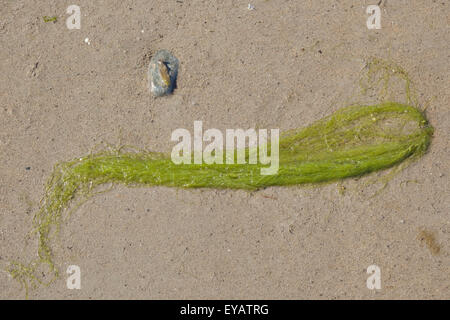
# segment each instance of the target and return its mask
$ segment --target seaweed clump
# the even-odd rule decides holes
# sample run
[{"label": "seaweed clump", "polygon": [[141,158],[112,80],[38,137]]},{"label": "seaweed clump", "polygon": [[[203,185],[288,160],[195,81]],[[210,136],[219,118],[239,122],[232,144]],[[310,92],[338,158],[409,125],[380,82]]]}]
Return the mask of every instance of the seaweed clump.
[{"label": "seaweed clump", "polygon": [[[116,184],[131,186],[163,186],[185,188],[218,188],[254,190],[272,186],[285,186],[327,182],[363,175],[417,159],[426,152],[431,140],[433,129],[422,112],[414,106],[393,102],[385,102],[371,105],[354,105],[346,107],[304,128],[294,130],[283,135],[279,143],[279,169],[276,175],[261,175],[262,164],[174,164],[168,153],[140,151],[131,152],[107,151],[92,154],[56,165],[48,181],[40,207],[34,218],[33,229],[38,239],[38,258],[27,266],[16,261],[11,264],[9,272],[16,279],[28,290],[30,283],[33,287],[44,282],[36,275],[39,268],[46,265],[55,280],[58,276],[58,268],[54,261],[52,250],[52,240],[58,233],[64,216],[70,215],[72,202],[80,204],[95,194],[101,185]],[[246,148],[247,158],[250,151]]]}]

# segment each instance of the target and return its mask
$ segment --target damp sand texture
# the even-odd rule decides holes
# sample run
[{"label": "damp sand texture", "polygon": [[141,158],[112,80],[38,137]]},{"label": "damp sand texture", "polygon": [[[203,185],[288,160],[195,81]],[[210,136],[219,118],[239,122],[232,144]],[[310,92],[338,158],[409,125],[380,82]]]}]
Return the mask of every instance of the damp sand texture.
[{"label": "damp sand texture", "polygon": [[98,191],[98,186],[112,184],[122,184],[132,186],[164,186],[186,188],[220,188],[253,190],[271,186],[285,186],[329,182],[362,175],[392,167],[406,161],[417,159],[425,153],[430,143],[433,129],[421,111],[414,107],[392,102],[368,106],[351,106],[343,108],[305,128],[294,130],[283,135],[279,143],[279,169],[276,175],[261,175],[261,169],[266,166],[259,164],[173,164],[169,154],[149,152],[104,152],[93,154],[67,162],[57,164],[48,182],[41,206],[34,219],[34,230],[39,238],[38,259],[27,266],[17,262],[13,262],[9,271],[28,290],[30,283],[34,286],[42,281],[35,275],[38,266],[46,264],[56,279],[59,271],[53,260],[51,240],[58,232],[63,216],[74,210],[77,206],[71,206],[72,202],[80,204]]}]

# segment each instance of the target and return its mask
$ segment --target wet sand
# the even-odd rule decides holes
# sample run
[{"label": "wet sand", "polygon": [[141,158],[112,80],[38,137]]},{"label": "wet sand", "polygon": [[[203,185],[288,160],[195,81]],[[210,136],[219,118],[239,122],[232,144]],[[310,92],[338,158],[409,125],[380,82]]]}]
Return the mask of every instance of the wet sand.
[{"label": "wet sand", "polygon": [[[0,7],[1,69],[0,130],[0,268],[6,269],[10,260],[29,261],[36,256],[37,239],[24,240],[44,192],[45,182],[55,163],[85,155],[99,143],[125,144],[156,151],[171,151],[170,135],[177,127],[192,130],[194,121],[202,120],[205,128],[278,128],[282,131],[305,126],[356,100],[354,96],[366,59],[373,56],[398,63],[408,72],[416,88],[419,101],[436,131],[429,152],[390,180],[385,189],[376,194],[381,185],[363,178],[313,187],[269,188],[255,192],[220,190],[182,190],[166,188],[128,188],[119,186],[84,203],[64,225],[56,243],[55,258],[63,276],[52,285],[31,291],[30,299],[261,299],[450,299],[449,141],[450,63],[449,2],[442,1],[388,1],[381,4],[382,30],[367,30],[365,7],[378,1],[293,1],[253,0],[254,10],[249,10],[247,1],[76,1],[81,9],[81,30],[68,30],[65,24],[67,3],[42,0],[35,7],[30,2],[5,0]],[[147,68],[151,55],[160,49],[170,50],[180,61],[177,88],[172,96],[155,98],[148,91]],[[0,274],[0,299],[22,299],[25,291],[3,270]],[[70,264],[81,268],[81,290],[68,290],[65,271]],[[382,289],[370,291],[366,285],[368,265],[380,266]],[[44,22],[42,16],[58,16],[57,22]]]}]

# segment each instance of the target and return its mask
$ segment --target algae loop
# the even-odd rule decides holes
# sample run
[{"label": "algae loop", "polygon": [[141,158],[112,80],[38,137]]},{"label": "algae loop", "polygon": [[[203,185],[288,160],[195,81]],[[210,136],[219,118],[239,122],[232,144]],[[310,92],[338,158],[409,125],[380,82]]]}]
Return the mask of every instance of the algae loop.
[{"label": "algae loop", "polygon": [[[271,186],[285,186],[337,181],[347,178],[359,176],[388,168],[417,159],[427,151],[434,130],[422,112],[411,104],[416,101],[412,98],[409,79],[403,70],[381,60],[372,60],[365,83],[367,89],[373,89],[372,82],[383,83],[383,89],[387,88],[391,77],[395,76],[405,81],[406,104],[385,101],[380,103],[352,105],[341,109],[330,115],[304,128],[289,131],[282,136],[279,142],[279,169],[276,175],[261,175],[262,164],[173,164],[169,153],[162,153],[142,151],[107,151],[91,154],[69,161],[56,164],[52,174],[48,180],[39,210],[34,217],[33,230],[38,239],[38,258],[27,265],[17,262],[11,262],[9,273],[27,289],[43,283],[42,278],[37,275],[44,265],[56,280],[58,276],[58,268],[53,255],[53,239],[58,233],[64,216],[68,216],[78,206],[72,206],[73,202],[80,204],[96,194],[102,185],[153,186],[163,186],[185,188],[219,188],[256,190]],[[157,74],[158,84],[167,89],[171,75],[169,71],[169,78]],[[178,61],[174,60],[166,68],[178,67]],[[158,53],[153,61],[158,64]],[[383,77],[374,77],[381,72]],[[249,155],[248,147],[244,154]],[[167,53],[161,53],[165,58]]]},{"label": "algae loop", "polygon": [[414,159],[424,154],[428,148],[433,130],[424,115],[415,107],[392,102],[368,106],[349,106],[305,128],[293,131],[286,135],[280,140],[279,174],[268,176],[260,174],[261,164],[173,164],[169,154],[150,152],[104,152],[93,154],[67,162],[57,164],[48,182],[41,207],[34,219],[34,229],[39,238],[38,251],[39,260],[28,266],[13,263],[10,273],[22,283],[24,278],[32,279],[36,266],[43,263],[47,264],[51,271],[57,277],[57,268],[53,261],[51,245],[51,239],[58,231],[64,212],[69,208],[72,201],[82,201],[93,195],[97,187],[108,183],[143,186],[165,186],[185,188],[203,188],[258,189],[270,186],[283,186],[332,181],[356,176],[391,167],[407,159]]}]

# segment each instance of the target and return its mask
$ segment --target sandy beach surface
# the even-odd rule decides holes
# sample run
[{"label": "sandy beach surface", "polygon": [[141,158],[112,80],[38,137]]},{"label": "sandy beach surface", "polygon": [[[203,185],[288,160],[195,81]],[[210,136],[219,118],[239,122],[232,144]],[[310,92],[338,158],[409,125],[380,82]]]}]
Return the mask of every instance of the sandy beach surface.
[{"label": "sandy beach surface", "polygon": [[[205,128],[278,128],[282,131],[305,126],[359,99],[354,96],[369,56],[399,63],[410,75],[420,104],[436,131],[428,153],[393,177],[382,192],[380,183],[370,183],[370,177],[311,187],[272,187],[254,192],[229,190],[115,187],[112,191],[95,196],[76,210],[64,224],[55,242],[55,259],[62,276],[51,285],[30,290],[30,299],[415,299],[450,299],[450,164],[450,71],[450,3],[446,0],[381,1],[381,30],[368,30],[366,7],[379,1],[285,0],[260,0],[244,1],[171,0],[27,1],[2,0],[0,7],[1,70],[0,87],[0,299],[24,299],[24,289],[6,271],[11,260],[30,261],[37,255],[37,237],[26,237],[43,195],[46,181],[56,163],[88,154],[94,147],[105,143],[130,145],[153,151],[170,151],[174,144],[169,137],[176,128],[193,129],[194,120],[202,120]],[[152,55],[162,48],[170,51],[181,61],[176,88],[172,96],[154,98],[148,90],[147,67]],[[81,7],[81,29],[68,30],[66,8],[73,3]],[[81,290],[68,290],[66,269],[70,264],[81,267]],[[368,266],[377,265],[381,272],[381,290],[367,288]],[[43,17],[57,17],[56,21],[45,22]]]}]

